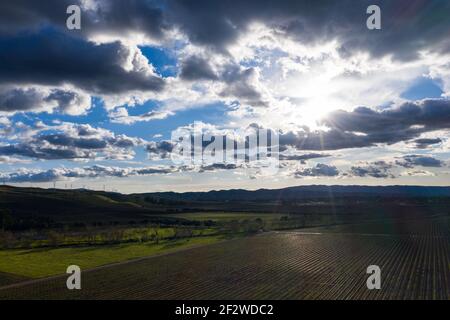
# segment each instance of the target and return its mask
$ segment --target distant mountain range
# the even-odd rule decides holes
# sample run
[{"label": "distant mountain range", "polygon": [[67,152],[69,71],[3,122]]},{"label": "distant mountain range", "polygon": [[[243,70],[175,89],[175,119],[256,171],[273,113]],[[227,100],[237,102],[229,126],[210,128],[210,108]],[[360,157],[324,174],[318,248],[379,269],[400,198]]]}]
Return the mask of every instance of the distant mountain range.
[{"label": "distant mountain range", "polygon": [[450,197],[450,187],[398,186],[360,186],[356,185],[348,186],[341,186],[335,185],[331,186],[319,185],[312,185],[308,186],[300,186],[277,189],[261,189],[253,191],[240,189],[203,192],[187,192],[183,193],[167,192],[151,193],[147,195],[173,200],[192,201],[263,201],[291,200],[327,198],[360,197]]},{"label": "distant mountain range", "polygon": [[253,191],[245,190],[226,190],[203,192],[189,192],[183,193],[167,192],[128,194],[80,189],[63,190],[59,189],[24,188],[8,186],[0,186],[0,215],[5,214],[12,216],[22,228],[48,223],[45,221],[60,222],[69,222],[142,221],[147,220],[156,223],[187,223],[183,217],[169,215],[190,212],[241,212],[311,214],[328,214],[332,211],[336,214],[371,215],[381,216],[403,212],[407,214],[414,211],[430,214],[440,214],[450,209],[450,187],[396,186],[334,186],[312,185],[270,190],[262,189]]}]

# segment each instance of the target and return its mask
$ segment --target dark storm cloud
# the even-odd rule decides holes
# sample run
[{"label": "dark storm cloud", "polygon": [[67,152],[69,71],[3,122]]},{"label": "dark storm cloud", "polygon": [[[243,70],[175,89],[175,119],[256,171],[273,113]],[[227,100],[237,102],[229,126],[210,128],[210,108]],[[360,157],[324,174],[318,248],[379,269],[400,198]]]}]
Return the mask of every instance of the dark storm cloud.
[{"label": "dark storm cloud", "polygon": [[[345,28],[355,20],[355,14],[349,22],[346,18],[345,11],[357,12],[357,7],[363,8],[363,4],[355,3],[351,6],[347,6],[345,1],[338,4],[334,1],[299,1],[293,0],[269,1],[251,0],[234,2],[232,6],[226,2],[215,0],[205,0],[195,1],[176,0],[168,1],[169,5],[168,15],[174,23],[187,33],[191,41],[221,50],[226,50],[226,45],[233,43],[247,28],[250,23],[257,21],[265,23],[270,26],[275,26],[286,31],[290,34],[298,36],[303,35],[302,40],[312,41],[311,37],[323,38],[329,35],[331,25],[335,27],[335,32]],[[365,23],[365,10],[367,6],[363,9],[360,21]],[[350,10],[342,10],[343,7]],[[345,23],[340,25],[341,21]]]},{"label": "dark storm cloud", "polygon": [[[187,35],[192,42],[226,52],[227,45],[234,43],[241,34],[247,30],[250,22],[261,22],[273,28],[275,33],[290,37],[302,43],[312,43],[337,39],[341,44],[340,53],[346,55],[359,51],[369,51],[374,57],[392,53],[397,59],[413,59],[421,49],[433,47],[437,50],[449,51],[450,47],[448,39],[450,3],[445,1],[399,0],[395,1],[381,0],[374,2],[370,0],[355,1],[351,0],[334,1],[330,0],[317,1],[301,0],[251,0],[235,1],[231,4],[220,0],[190,0],[130,1],[110,0],[112,1],[96,1],[93,6],[83,9],[81,34],[117,34],[125,35],[131,32],[141,32],[153,38],[162,38],[166,30],[177,28]],[[62,0],[46,1],[17,0],[0,2],[0,33],[9,33],[27,29],[37,29],[47,24],[65,28],[66,9],[69,4],[80,4],[80,1],[68,1]],[[368,30],[366,26],[366,8],[374,3],[381,7],[382,30]]]},{"label": "dark storm cloud", "polygon": [[442,142],[443,141],[439,138],[424,138],[420,139],[416,139],[413,141],[415,144],[416,148],[420,149],[424,149],[435,144],[438,144]]},{"label": "dark storm cloud", "polygon": [[[164,28],[161,9],[156,7],[153,1],[99,1],[88,7],[83,7],[80,1],[33,1],[20,0],[16,1],[1,1],[0,6],[0,84],[17,85],[51,85],[56,86],[68,83],[94,94],[114,94],[132,91],[161,91],[165,82],[157,76],[149,73],[133,61],[134,70],[125,70],[123,64],[126,60],[133,59],[130,49],[118,42],[98,44],[86,40],[91,34],[114,34],[118,36],[125,35],[130,32],[139,31],[156,38],[161,37]],[[10,112],[38,109],[32,105],[40,104],[39,96],[30,91],[11,92],[0,108]],[[66,27],[67,7],[74,4],[82,6],[81,19],[83,29],[69,31]],[[74,108],[70,104],[72,93],[60,91],[53,92],[47,99],[60,103],[59,109],[64,112],[67,107]]]},{"label": "dark storm cloud", "polygon": [[200,57],[192,56],[182,62],[181,66],[181,70],[180,77],[186,80],[199,80],[203,79],[210,80],[217,80],[217,76],[214,72],[206,59]]},{"label": "dark storm cloud", "polygon": [[121,66],[130,54],[129,49],[118,42],[105,44],[97,44],[53,30],[44,30],[37,33],[23,34],[12,37],[0,36],[0,83],[12,84],[34,84],[57,85],[69,83],[90,92],[101,93],[118,93],[133,90],[142,90],[158,91],[163,89],[164,83],[161,78],[138,71],[127,71]]},{"label": "dark storm cloud", "polygon": [[321,122],[328,126],[348,131],[359,132],[370,134],[379,134],[383,131],[391,132],[398,131],[408,136],[412,131],[409,131],[410,127],[414,125],[424,126],[426,130],[446,128],[450,126],[450,100],[444,99],[428,99],[420,102],[406,102],[396,108],[391,108],[378,111],[364,107],[360,107],[350,112],[339,110],[331,113]]},{"label": "dark storm cloud", "polygon": [[169,27],[164,22],[163,12],[158,5],[162,1],[151,1],[131,0],[125,1],[119,0],[97,1],[93,2],[93,6],[85,7],[82,5],[83,1],[77,0],[47,0],[43,1],[25,0],[16,0],[14,1],[2,1],[0,4],[0,33],[8,34],[12,34],[27,30],[37,30],[46,26],[53,26],[65,30],[66,28],[66,20],[68,16],[66,10],[69,5],[79,5],[82,9],[81,19],[82,23],[82,28],[76,33],[88,35],[100,33],[101,34],[125,34],[131,32],[139,32],[150,35],[155,38],[161,38],[164,30]]},{"label": "dark storm cloud", "polygon": [[[247,28],[250,23],[258,21],[274,27],[279,32],[287,35],[303,43],[309,43],[337,39],[342,45],[340,52],[345,55],[359,50],[370,51],[374,57],[392,53],[397,59],[410,59],[415,57],[420,49],[436,45],[438,49],[444,49],[448,39],[447,34],[450,24],[448,17],[450,6],[449,1],[424,1],[418,0],[378,1],[374,2],[369,0],[356,1],[350,0],[336,1],[326,0],[322,1],[294,0],[249,0],[230,3],[218,0],[200,0],[196,1],[180,0],[168,1],[169,9],[167,13],[173,23],[181,28],[193,42],[226,51],[226,45],[233,43]],[[366,28],[367,7],[373,4],[380,5],[382,16],[382,30],[372,31]]]},{"label": "dark storm cloud", "polygon": [[170,27],[164,19],[162,8],[160,6],[163,1],[158,1],[148,0],[144,1],[140,0],[109,0],[99,2],[97,7],[86,10],[86,16],[82,30],[86,30],[87,33],[113,34],[125,34],[129,32],[138,32],[146,34],[154,38],[159,38],[163,37],[163,32]]},{"label": "dark storm cloud", "polygon": [[[446,50],[450,47],[446,41],[450,21],[444,13],[449,11],[450,3],[443,1],[427,2],[415,0],[381,1],[377,3],[382,9],[382,30],[371,31],[366,28],[366,8],[372,1],[306,1],[290,0],[272,1],[249,0],[236,2],[232,5],[216,0],[186,1],[182,0],[140,1],[97,1],[87,7],[82,7],[82,30],[70,32],[65,27],[67,5],[82,3],[78,1],[34,1],[19,0],[0,2],[0,84],[34,84],[57,85],[69,83],[93,93],[120,93],[134,90],[143,91],[161,91],[165,82],[157,76],[138,71],[126,71],[120,66],[130,51],[119,43],[95,44],[85,39],[92,34],[109,34],[119,38],[134,32],[141,32],[153,38],[163,38],[166,31],[177,28],[186,34],[192,42],[225,51],[227,45],[233,43],[247,28],[250,23],[259,21],[273,28],[275,36],[291,37],[303,43],[318,42],[325,40],[338,39],[342,45],[340,52],[345,55],[358,50],[368,51],[375,55],[393,54],[400,59],[412,59],[421,48]],[[267,105],[254,83],[255,69],[249,68],[227,67],[217,75],[209,65],[206,58],[191,57],[182,62],[180,77],[187,80],[208,79],[219,79],[227,84],[221,95],[225,97],[237,98],[250,105]],[[7,110],[28,110],[32,104],[32,96],[19,95],[7,103]],[[15,108],[20,99],[23,103]]]},{"label": "dark storm cloud", "polygon": [[294,176],[298,177],[309,176],[325,176],[332,177],[340,175],[338,169],[334,166],[319,163],[314,167],[298,170],[294,172]]},{"label": "dark storm cloud", "polygon": [[288,132],[280,134],[280,147],[292,146],[300,150],[332,150],[348,148],[368,147],[383,143],[391,144],[416,138],[423,133],[440,129],[450,129],[450,101],[445,99],[431,99],[415,103],[411,102],[405,103],[398,107],[386,109],[379,111],[364,107],[359,107],[352,111],[339,110],[330,113],[321,123],[330,129],[326,131],[311,131],[307,129],[297,132]]},{"label": "dark storm cloud", "polygon": [[81,1],[75,0],[53,0],[47,1],[19,0],[12,1],[0,1],[0,34],[12,34],[24,31],[35,30],[47,25],[52,25],[65,26],[67,17],[66,10],[69,5],[74,4],[79,5]]},{"label": "dark storm cloud", "polygon": [[402,160],[398,160],[397,159],[396,164],[407,168],[412,168],[416,166],[431,167],[442,167],[444,164],[444,162],[431,156],[415,155],[405,155]]}]

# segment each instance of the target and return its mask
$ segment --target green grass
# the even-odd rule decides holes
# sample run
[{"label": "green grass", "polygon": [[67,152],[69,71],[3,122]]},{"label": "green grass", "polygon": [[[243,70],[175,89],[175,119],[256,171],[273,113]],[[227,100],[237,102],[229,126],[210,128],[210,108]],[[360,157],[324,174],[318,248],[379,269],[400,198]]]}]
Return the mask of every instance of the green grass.
[{"label": "green grass", "polygon": [[99,246],[79,247],[58,248],[50,249],[33,249],[29,250],[25,249],[0,250],[0,272],[8,273],[33,278],[38,278],[65,273],[68,266],[73,264],[79,266],[82,270],[116,262],[163,253],[170,252],[197,245],[214,243],[222,239],[219,237],[197,237],[197,238],[163,241],[158,244],[153,243],[106,245]]}]

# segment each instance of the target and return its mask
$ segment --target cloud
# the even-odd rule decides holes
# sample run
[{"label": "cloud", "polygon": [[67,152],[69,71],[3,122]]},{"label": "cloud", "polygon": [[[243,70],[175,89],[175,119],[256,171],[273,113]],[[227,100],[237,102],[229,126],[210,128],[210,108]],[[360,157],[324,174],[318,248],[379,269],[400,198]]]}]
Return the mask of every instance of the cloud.
[{"label": "cloud", "polygon": [[423,170],[410,170],[401,173],[402,176],[416,176],[420,177],[427,176],[435,176],[436,174],[429,171]]},{"label": "cloud", "polygon": [[365,107],[359,107],[351,111],[336,110],[330,113],[319,124],[326,126],[329,130],[316,130],[312,131],[305,127],[300,131],[295,132],[291,131],[280,134],[280,146],[293,146],[300,150],[332,150],[350,148],[369,147],[378,144],[391,144],[412,139],[423,133],[440,129],[450,128],[450,100],[444,99],[428,99],[423,101],[403,103],[399,106],[380,110],[376,110]]},{"label": "cloud", "polygon": [[55,181],[62,177],[62,170],[58,169],[52,169],[45,171],[29,170],[23,169],[16,172],[8,174],[0,174],[0,178],[3,183],[11,183],[34,182],[46,182]]},{"label": "cloud", "polygon": [[32,146],[28,144],[24,144],[20,143],[22,144],[17,144],[4,146],[0,146],[0,155],[4,155],[8,156],[10,155],[26,157],[38,159],[54,160],[55,159],[86,159],[95,157],[95,153],[91,152],[87,150],[75,150],[64,148],[57,148],[38,146]]},{"label": "cloud", "polygon": [[0,36],[0,83],[15,84],[63,85],[68,83],[83,90],[97,94],[109,94],[134,91],[161,91],[164,87],[164,80],[154,73],[146,58],[139,51],[132,47],[125,46],[118,42],[98,44],[58,31],[45,29],[35,33],[26,33],[13,36]]},{"label": "cloud", "polygon": [[170,154],[171,154],[175,147],[175,143],[171,141],[160,141],[158,142],[150,141],[146,147],[146,149],[149,154],[150,158],[156,158],[165,159],[170,158]]},{"label": "cloud", "polygon": [[7,117],[1,116],[0,117],[0,126],[6,126],[11,124],[11,122]]},{"label": "cloud", "polygon": [[[331,156],[329,154],[313,152],[302,154],[297,154],[298,151],[304,151],[308,150],[315,151],[336,150],[354,148],[373,147],[381,145],[389,145],[400,142],[408,142],[413,139],[414,143],[429,144],[439,142],[441,139],[414,139],[422,134],[440,129],[450,128],[450,102],[445,99],[430,99],[422,101],[404,103],[397,106],[389,107],[382,109],[372,109],[365,107],[359,107],[351,111],[340,110],[332,112],[319,123],[324,126],[320,129],[312,130],[305,126],[296,131],[279,132],[280,160],[297,160],[302,161],[315,158]],[[147,150],[151,153],[158,153],[156,142]],[[215,136],[223,136],[224,132],[213,130],[209,133]],[[171,150],[162,150],[166,157],[172,151],[173,145]]]},{"label": "cloud", "polygon": [[174,114],[173,112],[165,110],[154,110],[143,114],[131,116],[126,108],[122,107],[116,109],[109,113],[110,118],[112,123],[132,124],[138,122],[142,122],[156,120],[162,120]]},{"label": "cloud", "polygon": [[384,161],[375,161],[377,162],[368,163],[362,166],[352,166],[348,174],[351,176],[363,177],[384,178],[392,178],[396,177],[390,172],[392,165],[387,163]]},{"label": "cloud", "polygon": [[[385,137],[382,133],[382,127],[389,135],[396,130],[403,136],[413,136],[419,132],[424,132],[437,129],[450,127],[450,100],[444,99],[426,99],[418,102],[406,102],[396,107],[386,109],[379,111],[365,107],[359,107],[350,112],[339,110],[330,113],[321,123],[330,127],[349,132],[360,132],[377,137],[381,140]],[[412,126],[423,126],[423,128],[415,128]]]},{"label": "cloud", "polygon": [[386,0],[376,1],[382,12],[382,32],[368,30],[366,26],[366,8],[374,2],[367,0],[355,2],[351,0],[345,0],[337,2],[329,0],[312,2],[305,0],[272,0],[262,3],[258,0],[244,0],[229,6],[218,0],[201,0],[189,2],[183,0],[149,1],[130,0],[125,6],[121,0],[101,1],[68,1],[64,0],[40,2],[22,0],[5,1],[0,4],[0,33],[16,33],[23,30],[36,29],[45,24],[65,28],[65,10],[69,4],[80,4],[83,9],[83,27],[79,34],[90,38],[125,39],[133,34],[140,34],[148,41],[161,41],[176,32],[182,33],[194,44],[212,48],[220,52],[226,52],[230,45],[236,43],[253,22],[262,22],[272,29],[274,34],[291,38],[295,41],[311,45],[334,40],[339,42],[341,55],[347,55],[364,50],[377,57],[391,54],[397,59],[409,60],[416,58],[421,50],[431,48],[447,53],[450,47],[445,33],[450,24],[442,12],[448,12],[450,5],[445,1],[430,2],[398,0],[394,2]]},{"label": "cloud", "polygon": [[[340,55],[339,66],[343,73],[330,76],[337,80],[345,74],[360,74],[378,68],[378,63],[367,69],[373,61],[360,61],[358,57],[368,51],[376,58],[391,54],[400,59],[412,59],[421,49],[443,50],[445,41],[446,20],[434,21],[418,28],[424,17],[419,7],[429,12],[444,12],[449,6],[443,3],[432,5],[416,3],[415,24],[406,26],[397,24],[398,6],[382,0],[383,32],[368,31],[365,24],[368,1],[360,1],[356,5],[349,0],[337,4],[331,1],[317,2],[287,0],[259,2],[255,0],[247,0],[229,7],[216,0],[200,1],[188,4],[181,0],[153,1],[128,1],[126,7],[120,0],[104,1],[50,1],[43,4],[20,0],[0,5],[0,83],[15,85],[56,87],[66,84],[92,95],[101,95],[108,109],[127,104],[142,103],[151,99],[162,100],[187,107],[220,100],[229,105],[237,103],[249,108],[275,106],[284,106],[291,97],[280,94],[278,71],[284,67],[277,67],[281,58],[291,62],[294,70],[317,70],[311,60],[320,65],[337,58],[334,52],[316,52],[318,47],[333,43]],[[175,51],[181,71],[178,77],[160,78],[136,45],[154,45]],[[65,26],[65,8],[70,4],[80,4],[82,8],[82,30],[69,32]],[[135,116],[124,115],[112,121],[126,123],[166,118],[170,114],[159,111],[154,114]],[[260,38],[252,34],[254,24],[263,24],[267,32]],[[350,62],[340,65],[350,55],[365,66],[360,68]],[[292,79],[305,90],[310,91],[304,80]],[[283,82],[280,86],[288,90],[293,86]],[[356,78],[349,85],[354,88],[354,82],[362,82]],[[295,54],[302,45],[305,51]],[[360,88],[366,97],[368,89]],[[239,55],[232,50],[239,46]],[[408,6],[404,0],[396,2]],[[384,95],[391,97],[390,91]]]},{"label": "cloud", "polygon": [[[376,1],[382,12],[382,32],[373,32],[366,28],[366,8],[374,2],[368,1],[355,2],[350,0],[336,2],[331,0],[314,2],[293,0],[269,1],[262,3],[257,0],[241,1],[229,7],[219,0],[201,0],[194,3],[179,0],[169,1],[168,13],[171,22],[187,35],[191,41],[200,45],[212,47],[219,51],[226,51],[231,44],[237,42],[242,33],[246,32],[250,24],[256,21],[264,23],[272,28],[274,33],[295,39],[298,42],[311,44],[336,40],[341,44],[341,55],[347,55],[359,51],[367,51],[376,57],[391,54],[397,59],[409,60],[417,57],[419,51],[425,48],[435,47],[440,50],[448,50],[445,45],[448,41],[444,34],[450,23],[444,16],[438,15],[442,12],[448,12],[450,5],[445,1],[434,3],[416,1],[412,3],[405,0],[395,1]],[[429,16],[441,17],[431,22]]]},{"label": "cloud", "polygon": [[293,160],[297,161],[301,161],[303,163],[307,160],[318,158],[328,157],[332,156],[329,154],[311,153],[307,153],[305,154],[280,154],[279,156],[279,160],[293,161]]},{"label": "cloud", "polygon": [[105,129],[93,127],[89,125],[67,123],[63,123],[55,126],[43,126],[36,130],[32,130],[32,135],[23,137],[22,141],[5,145],[0,145],[0,155],[7,156],[17,156],[38,159],[52,160],[59,159],[79,160],[84,159],[130,159],[134,157],[134,153],[133,148],[145,143],[144,139],[129,137],[122,134],[117,135],[110,131]]},{"label": "cloud", "polygon": [[84,178],[115,177],[123,178],[127,177],[157,174],[166,174],[174,172],[173,168],[165,167],[143,167],[137,168],[127,167],[129,168],[94,165],[96,166],[77,168],[57,168],[46,170],[38,170],[20,169],[13,173],[0,173],[0,181],[7,183],[14,183],[33,182],[37,183],[42,182],[51,182],[60,180],[64,180]]},{"label": "cloud", "polygon": [[35,30],[39,28],[44,24],[58,24],[64,26],[67,15],[64,14],[67,8],[70,4],[80,4],[80,1],[74,0],[47,1],[45,3],[27,0],[19,0],[12,2],[0,2],[0,34],[13,34],[25,31],[26,30]]},{"label": "cloud", "polygon": [[206,165],[201,166],[199,172],[208,171],[227,170],[234,170],[240,167],[242,167],[235,164],[215,163],[214,164]]},{"label": "cloud", "polygon": [[[345,174],[351,176],[363,177],[386,178],[395,178],[396,176],[391,170],[398,167],[403,167],[413,169],[417,166],[428,167],[440,167],[444,166],[444,162],[429,156],[407,155],[400,160],[396,160],[386,161],[382,160],[370,162],[365,162],[361,165],[352,166],[350,171]],[[429,176],[435,174],[427,171],[417,169],[415,170],[411,170],[405,171],[400,174],[402,176]]]},{"label": "cloud", "polygon": [[180,78],[191,81],[194,80],[217,80],[218,76],[214,72],[206,59],[198,56],[191,56],[184,60],[181,65],[181,71]]},{"label": "cloud", "polygon": [[356,148],[360,147],[373,146],[374,143],[364,136],[336,129],[332,129],[328,131],[317,130],[311,131],[307,128],[300,131],[290,131],[279,135],[280,147],[281,150],[286,147],[293,147],[298,150],[335,150],[349,148]]},{"label": "cloud", "polygon": [[[406,102],[404,95],[418,77],[428,77],[445,91],[448,81],[450,42],[447,35],[450,21],[442,12],[449,12],[450,5],[444,1],[434,3],[422,1],[378,1],[382,11],[382,30],[371,31],[366,28],[366,8],[373,2],[345,0],[341,1],[245,0],[231,6],[217,0],[199,0],[193,3],[182,0],[142,1],[63,0],[42,2],[19,0],[0,3],[0,149],[0,162],[7,163],[35,160],[128,160],[134,158],[136,147],[144,147],[152,160],[168,159],[175,146],[171,141],[149,142],[96,127],[62,123],[26,128],[35,116],[31,111],[87,116],[73,121],[104,121],[104,114],[90,109],[92,97],[96,107],[104,105],[111,128],[133,132],[143,124],[128,129],[111,123],[134,125],[139,122],[163,120],[184,109],[213,106],[217,127],[245,128],[249,123],[256,122],[280,132],[280,158],[289,169],[297,168],[296,176],[329,176],[392,177],[394,170],[419,167],[441,167],[446,163],[427,155],[409,155],[386,162],[358,162],[350,169],[347,161],[345,169],[323,164],[298,169],[295,160],[304,164],[307,160],[330,156],[331,150],[373,147],[370,154],[357,155],[359,160],[386,152],[412,152],[410,148],[423,149],[438,147],[442,157],[447,149],[447,131],[450,127],[450,100],[445,98]],[[82,30],[69,32],[65,26],[66,9],[69,4],[80,4],[82,8]],[[170,66],[175,66],[178,73],[163,77],[159,75],[167,53],[171,56]],[[232,166],[214,164],[195,168],[201,171],[236,169]],[[159,107],[146,113],[130,109],[138,104],[145,110],[150,99]],[[196,111],[183,116],[210,116],[209,112]],[[224,117],[217,117],[216,107],[220,102]],[[125,173],[111,166],[110,175]],[[41,115],[46,122],[58,117]],[[158,48],[158,55],[144,49]],[[351,157],[359,150],[346,150]],[[193,169],[178,167],[186,172]]]},{"label": "cloud", "polygon": [[72,115],[79,115],[85,113],[91,106],[91,101],[89,95],[80,90],[53,88],[49,88],[36,86],[34,87],[24,87],[14,88],[0,87],[0,112],[10,113],[31,111],[36,112],[40,112],[44,111],[51,112],[56,109],[61,113],[64,113]]},{"label": "cloud", "polygon": [[256,107],[267,107],[269,104],[269,98],[266,90],[261,80],[261,76],[259,68],[242,66],[239,62],[227,57],[218,56],[207,50],[200,50],[200,52],[196,52],[181,61],[181,70],[179,78],[181,81],[185,81],[187,86],[194,83],[194,86],[201,87],[208,91],[216,99],[220,99],[229,103],[233,101],[237,101],[241,104]]},{"label": "cloud", "polygon": [[67,15],[66,10],[69,5],[79,5],[82,10],[82,29],[76,33],[89,37],[99,35],[103,36],[119,34],[123,36],[132,33],[139,33],[146,34],[152,38],[162,38],[165,27],[161,8],[153,1],[145,1],[133,0],[127,1],[127,5],[123,5],[123,2],[119,0],[111,0],[105,1],[91,0],[87,1],[81,0],[48,0],[45,3],[27,0],[19,0],[12,2],[2,2],[0,5],[0,34],[4,33],[8,34],[15,33],[30,29],[35,30],[40,28],[44,25],[50,25],[65,29]]},{"label": "cloud", "polygon": [[30,161],[28,160],[12,157],[6,156],[0,156],[0,163],[8,164],[23,163],[30,163]]},{"label": "cloud", "polygon": [[88,178],[89,179],[114,177],[119,178],[123,178],[152,175],[163,175],[182,171],[191,172],[193,171],[198,172],[235,169],[237,166],[233,164],[226,165],[222,164],[212,164],[214,165],[195,167],[197,166],[187,167],[187,166],[178,168],[171,166],[156,166],[134,167],[124,167],[97,165],[92,166],[69,168],[62,167],[45,170],[22,168],[10,173],[0,173],[0,182],[9,183],[15,183],[32,182],[37,183]]},{"label": "cloud", "polygon": [[11,120],[6,117],[2,116],[0,116],[0,136],[7,137],[12,131]]},{"label": "cloud", "polygon": [[427,147],[437,144],[439,144],[443,141],[439,138],[422,138],[420,139],[415,139],[413,142],[415,143],[415,147],[419,149],[424,149],[429,148]]},{"label": "cloud", "polygon": [[120,35],[124,36],[132,34],[141,34],[146,35],[151,40],[163,39],[165,33],[170,27],[164,19],[164,13],[157,1],[149,1],[129,0],[125,6],[121,0],[109,0],[107,1],[92,1],[90,5],[84,5],[85,19],[83,29],[90,37],[116,37]]},{"label": "cloud", "polygon": [[224,89],[218,94],[223,97],[234,98],[245,104],[252,106],[260,106],[267,107],[268,105],[267,99],[263,93],[263,89],[260,84],[259,77],[260,77],[259,72],[256,68],[239,68],[241,67],[230,65],[232,66],[227,66],[220,78],[225,82]]},{"label": "cloud", "polygon": [[444,166],[444,162],[431,156],[413,155],[405,155],[402,160],[398,160],[397,159],[396,164],[407,168],[411,168],[415,166],[432,167],[440,167]]},{"label": "cloud", "polygon": [[322,176],[332,177],[340,175],[338,169],[334,166],[319,163],[314,167],[301,169],[294,172],[294,176],[297,177],[311,176],[315,177]]}]

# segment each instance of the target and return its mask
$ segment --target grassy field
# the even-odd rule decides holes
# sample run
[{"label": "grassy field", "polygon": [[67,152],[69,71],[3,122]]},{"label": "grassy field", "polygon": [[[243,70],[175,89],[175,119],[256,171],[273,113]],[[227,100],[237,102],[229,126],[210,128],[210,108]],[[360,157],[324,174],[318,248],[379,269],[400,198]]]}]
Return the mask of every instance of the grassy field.
[{"label": "grassy field", "polygon": [[[159,227],[155,226],[143,227],[111,227],[91,229],[86,231],[68,231],[52,232],[58,236],[57,244],[51,244],[56,240],[46,239],[25,241],[27,247],[0,250],[0,274],[0,285],[21,281],[22,277],[33,278],[40,278],[64,273],[68,265],[74,264],[86,269],[113,263],[172,251],[197,245],[214,243],[224,238],[237,237],[246,235],[242,228],[232,231],[223,229],[226,224],[231,221],[252,221],[260,219],[268,223],[279,220],[282,215],[276,214],[222,213],[188,213],[173,215],[173,217],[199,221],[213,220],[219,224],[210,227],[204,226],[194,227]],[[191,235],[177,238],[176,231],[184,229],[190,229]],[[120,243],[110,244],[111,238],[111,233],[120,233]],[[156,233],[158,237],[158,241],[153,240]],[[22,244],[23,240],[17,243]]]},{"label": "grassy field", "polygon": [[[25,249],[0,250],[0,282],[2,278],[1,272],[8,273],[17,277],[15,280],[20,280],[20,277],[38,278],[65,273],[67,266],[74,264],[80,266],[82,270],[116,262],[118,262],[141,257],[170,252],[198,245],[214,243],[220,240],[220,237],[197,237],[186,239],[161,241],[159,244],[149,243],[132,243],[113,245],[90,246],[43,249],[33,249],[29,250]],[[4,282],[6,283],[6,275]]]},{"label": "grassy field", "polygon": [[[174,254],[155,257],[85,272],[82,277],[82,290],[70,291],[66,289],[64,277],[8,289],[0,289],[0,299],[26,298],[39,299],[443,299],[450,300],[450,238],[448,234],[448,218],[396,221],[397,228],[389,228],[390,222],[386,222],[386,228],[373,227],[374,233],[367,233],[367,225],[358,229],[355,225],[350,233],[326,232],[327,228],[315,229],[314,233],[307,229],[271,232],[178,252]],[[366,286],[366,268],[373,263],[381,267],[382,290],[368,290]],[[401,234],[396,230],[405,230]]]}]

